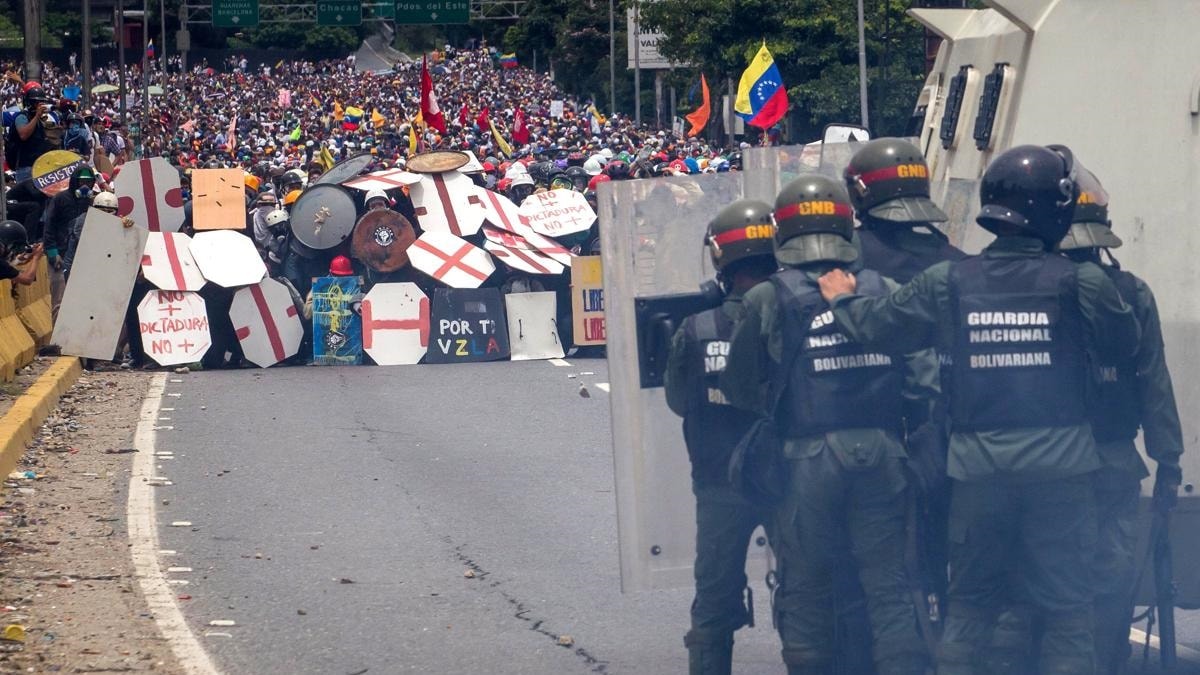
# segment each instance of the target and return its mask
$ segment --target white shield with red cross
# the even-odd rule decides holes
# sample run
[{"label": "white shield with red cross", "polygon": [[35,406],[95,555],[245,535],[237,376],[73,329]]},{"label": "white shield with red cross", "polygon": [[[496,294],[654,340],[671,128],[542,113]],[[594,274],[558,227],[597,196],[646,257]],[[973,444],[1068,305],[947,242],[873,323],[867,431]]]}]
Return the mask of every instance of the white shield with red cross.
[{"label": "white shield with red cross", "polygon": [[167,366],[199,362],[212,344],[205,301],[196,292],[152,290],[147,293],[138,306],[138,313],[141,337],[145,354],[161,365]]},{"label": "white shield with red cross", "polygon": [[406,186],[411,186],[421,181],[421,175],[400,169],[390,169],[371,173],[357,177],[343,183],[343,186],[363,191],[378,189],[386,191]]},{"label": "white shield with red cross", "polygon": [[141,264],[141,270],[146,279],[162,290],[181,291],[198,291],[206,282],[195,261],[190,250],[191,240],[186,234],[175,232],[149,232]]},{"label": "white shield with red cross", "polygon": [[551,237],[557,237],[587,231],[596,220],[596,214],[582,193],[568,189],[554,189],[532,195],[526,198],[519,207],[519,212],[535,232]]},{"label": "white shield with red cross", "polygon": [[408,253],[412,266],[452,288],[478,288],[495,270],[495,266],[489,254],[461,238],[445,232],[427,231],[410,246]]},{"label": "white shield with red cross", "polygon": [[478,232],[484,220],[484,211],[481,200],[471,179],[457,171],[422,175],[420,182],[412,185],[410,194],[420,226],[426,232],[433,231],[444,232],[457,236],[467,236]]},{"label": "white shield with red cross", "polygon": [[151,231],[176,232],[181,228],[185,218],[179,172],[164,158],[157,157],[125,163],[114,181],[115,192],[118,198],[118,215],[130,217],[137,226]]},{"label": "white shield with red cross", "polygon": [[416,284],[409,282],[376,284],[361,302],[362,334],[363,348],[378,365],[409,365],[418,363],[426,354],[430,337],[430,300]]},{"label": "white shield with red cross", "polygon": [[206,279],[220,286],[228,288],[257,284],[266,274],[266,267],[252,240],[240,232],[231,230],[215,230],[198,233],[191,242],[191,252],[200,270]]},{"label": "white shield with red cross", "polygon": [[547,255],[535,250],[510,247],[496,243],[490,239],[484,243],[484,248],[507,266],[512,269],[533,274],[541,274],[554,275],[562,273],[565,267]]},{"label": "white shield with red cross", "polygon": [[563,266],[570,266],[572,257],[569,251],[556,242],[535,232],[526,225],[520,226],[524,231],[519,234],[486,225],[481,229],[487,241],[507,248],[538,252],[551,259]]},{"label": "white shield with red cross", "polygon": [[246,359],[265,369],[292,356],[299,351],[304,329],[295,304],[287,288],[280,282],[267,278],[257,284],[240,289],[235,294],[228,314]]},{"label": "white shield with red cross", "polygon": [[519,209],[509,198],[488,189],[476,186],[476,194],[481,202],[485,215],[485,220],[494,227],[510,232],[519,234],[530,229],[522,220]]}]

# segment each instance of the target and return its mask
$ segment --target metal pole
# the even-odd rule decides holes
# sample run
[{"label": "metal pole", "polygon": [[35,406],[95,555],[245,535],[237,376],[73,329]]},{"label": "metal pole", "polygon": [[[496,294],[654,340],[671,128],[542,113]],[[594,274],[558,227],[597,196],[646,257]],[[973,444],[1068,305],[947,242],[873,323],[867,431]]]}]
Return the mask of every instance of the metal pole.
[{"label": "metal pole", "polygon": [[40,46],[41,40],[41,5],[39,0],[24,0],[24,46],[25,80],[41,80]]},{"label": "metal pole", "polygon": [[655,90],[655,102],[656,126],[661,129],[663,126],[663,106],[664,102],[663,97],[663,79],[664,71],[660,70],[655,70],[654,88]]},{"label": "metal pole", "polygon": [[127,92],[126,79],[126,65],[125,52],[124,0],[117,0],[117,35],[119,78],[118,86],[120,119],[123,124],[127,122],[127,113],[126,96]]},{"label": "metal pole", "polygon": [[869,128],[868,99],[868,88],[865,34],[864,0],[858,0],[857,4],[859,73],[860,97],[860,109],[861,125],[865,128]]},{"label": "metal pole", "polygon": [[615,100],[615,16],[614,4],[615,0],[609,0],[609,44],[610,98],[609,115],[616,111]]},{"label": "metal pole", "polygon": [[[3,171],[0,171],[0,220],[7,220],[7,190],[6,179]],[[4,147],[5,133],[0,133],[0,157],[4,156],[5,151]]]},{"label": "metal pole", "polygon": [[634,124],[642,127],[642,15],[641,8],[637,4],[637,0],[634,0]]},{"label": "metal pole", "polygon": [[142,101],[142,117],[138,142],[139,142],[141,150],[139,158],[146,157],[147,137],[149,129],[149,115],[150,101],[148,92],[150,77],[149,73],[150,61],[148,56],[149,30],[149,0],[143,0],[143,10],[142,83],[143,96]]},{"label": "metal pole", "polygon": [[675,119],[677,115],[677,108],[676,89],[673,84],[669,89],[669,96],[670,106],[668,118],[672,132],[674,132],[675,126]]},{"label": "metal pole", "polygon": [[160,8],[160,50],[161,84],[165,95],[167,83],[167,42],[165,28],[165,0],[159,0]]},{"label": "metal pole", "polygon": [[736,94],[734,88],[732,77],[727,77],[727,93],[725,109],[725,125],[728,138],[729,150],[735,149],[734,126],[735,120],[733,108]]},{"label": "metal pole", "polygon": [[86,108],[91,106],[92,70],[92,40],[90,6],[90,0],[82,0],[82,19],[83,23],[82,32],[83,43],[82,48],[82,97]]}]

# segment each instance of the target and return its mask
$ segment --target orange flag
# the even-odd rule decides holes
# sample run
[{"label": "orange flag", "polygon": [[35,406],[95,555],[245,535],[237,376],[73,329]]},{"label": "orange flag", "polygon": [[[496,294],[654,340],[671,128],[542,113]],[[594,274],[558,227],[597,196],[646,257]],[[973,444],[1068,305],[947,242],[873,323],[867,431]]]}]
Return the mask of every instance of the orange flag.
[{"label": "orange flag", "polygon": [[699,134],[706,125],[710,117],[711,111],[711,106],[709,89],[704,75],[702,73],[701,77],[702,103],[697,110],[686,116],[686,120],[691,124],[691,128],[687,134],[688,138]]}]

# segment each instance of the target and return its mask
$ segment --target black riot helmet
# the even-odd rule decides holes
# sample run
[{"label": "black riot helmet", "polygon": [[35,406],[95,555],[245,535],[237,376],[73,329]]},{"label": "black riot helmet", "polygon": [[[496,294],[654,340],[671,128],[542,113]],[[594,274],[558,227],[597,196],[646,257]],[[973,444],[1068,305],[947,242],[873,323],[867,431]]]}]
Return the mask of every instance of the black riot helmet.
[{"label": "black riot helmet", "polygon": [[563,172],[572,182],[575,190],[579,192],[585,192],[591,177],[581,166],[570,166]]},{"label": "black riot helmet", "polygon": [[1013,148],[996,157],[984,172],[980,187],[981,210],[976,220],[981,226],[998,235],[1012,235],[1015,229],[1040,238],[1050,248],[1055,247],[1069,230],[1079,193],[1077,174],[1073,156],[1065,146],[1050,146],[1022,145]]},{"label": "black riot helmet", "polygon": [[772,219],[771,206],[758,200],[743,199],[736,201],[721,209],[707,227],[706,241],[715,269],[722,271],[735,262],[758,256],[774,256],[774,240],[775,229]]},{"label": "black riot helmet", "polygon": [[803,175],[785,185],[777,196],[774,211],[777,246],[776,257],[781,263],[794,266],[819,261],[854,262],[858,257],[858,251],[852,242],[854,223],[852,207],[845,188],[836,181],[818,174]]},{"label": "black riot helmet", "polygon": [[930,183],[928,167],[919,149],[909,142],[896,138],[880,138],[868,142],[853,155],[843,174],[847,190],[860,219],[873,218],[877,220],[899,223],[925,223],[947,221],[947,216],[930,200]]},{"label": "black riot helmet", "polygon": [[1117,248],[1124,242],[1112,231],[1108,211],[1109,196],[1093,173],[1085,168],[1077,167],[1079,192],[1072,218],[1072,225],[1059,244],[1059,249],[1064,251],[1084,249]]},{"label": "black riot helmet", "polygon": [[630,178],[630,169],[628,164],[621,160],[612,160],[605,165],[604,172],[613,180],[624,180]]},{"label": "black riot helmet", "polygon": [[21,223],[13,220],[0,221],[0,259],[6,259],[14,255],[22,253],[28,250],[28,239],[26,230]]}]

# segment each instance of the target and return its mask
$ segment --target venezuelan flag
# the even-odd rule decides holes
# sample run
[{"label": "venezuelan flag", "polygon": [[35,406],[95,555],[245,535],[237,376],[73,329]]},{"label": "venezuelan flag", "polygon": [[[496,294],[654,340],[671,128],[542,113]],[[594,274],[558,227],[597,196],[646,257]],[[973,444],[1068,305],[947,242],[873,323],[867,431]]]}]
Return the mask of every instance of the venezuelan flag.
[{"label": "venezuelan flag", "polygon": [[516,68],[518,65],[518,59],[516,53],[502,54],[500,60],[500,65],[506,69]]},{"label": "venezuelan flag", "polygon": [[740,81],[734,107],[735,112],[750,125],[765,129],[775,124],[786,114],[788,106],[787,96],[780,72],[764,42],[760,49],[742,75]]}]

